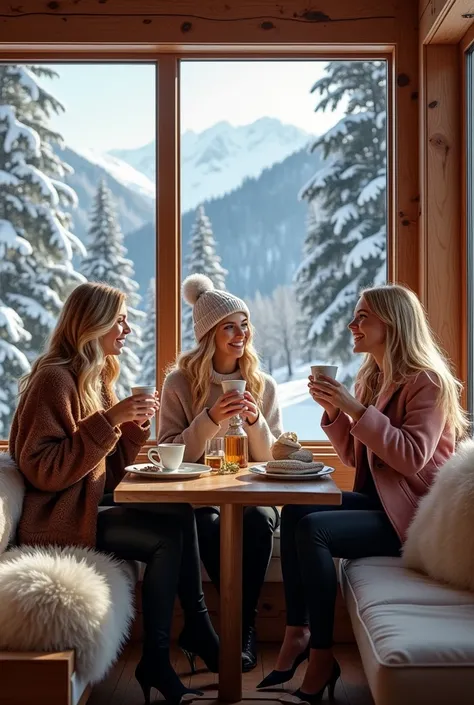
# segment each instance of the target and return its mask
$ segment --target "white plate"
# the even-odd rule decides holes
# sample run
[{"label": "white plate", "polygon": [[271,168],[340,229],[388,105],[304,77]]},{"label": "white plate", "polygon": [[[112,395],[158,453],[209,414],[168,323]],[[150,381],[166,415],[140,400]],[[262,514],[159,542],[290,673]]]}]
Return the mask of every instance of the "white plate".
[{"label": "white plate", "polygon": [[129,465],[124,469],[128,472],[160,480],[171,480],[178,481],[184,479],[197,478],[203,475],[210,473],[211,469],[208,465],[193,463],[182,463],[177,470],[163,472],[159,466],[154,466],[157,470],[149,470],[153,463],[144,463]]},{"label": "white plate", "polygon": [[287,473],[283,474],[283,473],[268,472],[266,468],[266,464],[262,464],[249,467],[250,472],[259,476],[271,479],[285,480],[289,479],[294,480],[313,480],[324,476],[334,472],[334,468],[325,465],[321,470],[306,474],[294,473],[295,474]]}]

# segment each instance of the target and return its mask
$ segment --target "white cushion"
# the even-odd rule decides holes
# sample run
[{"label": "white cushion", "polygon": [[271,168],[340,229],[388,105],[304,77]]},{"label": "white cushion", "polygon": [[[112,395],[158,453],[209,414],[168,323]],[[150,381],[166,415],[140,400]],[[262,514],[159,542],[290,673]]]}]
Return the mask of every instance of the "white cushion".
[{"label": "white cushion", "polygon": [[376,705],[445,705],[450,702],[460,705],[472,705],[474,686],[474,594],[464,591],[458,591],[433,581],[403,567],[401,558],[368,558],[351,561],[341,561],[341,583],[368,680]]}]

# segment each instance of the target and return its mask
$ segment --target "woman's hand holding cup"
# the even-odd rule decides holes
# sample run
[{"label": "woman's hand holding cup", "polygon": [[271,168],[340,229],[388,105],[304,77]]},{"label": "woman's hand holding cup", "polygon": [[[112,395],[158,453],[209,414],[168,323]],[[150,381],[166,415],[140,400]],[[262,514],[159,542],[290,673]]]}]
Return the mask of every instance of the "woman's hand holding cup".
[{"label": "woman's hand holding cup", "polygon": [[223,394],[219,397],[211,408],[208,413],[213,422],[218,425],[223,421],[239,414],[244,410],[246,406],[243,394],[235,389],[231,391]]},{"label": "woman's hand holding cup", "polygon": [[142,425],[151,419],[156,413],[160,407],[159,397],[155,387],[149,386],[144,387],[133,387],[131,396],[124,399],[113,406],[104,414],[113,427],[126,422],[133,421]]}]

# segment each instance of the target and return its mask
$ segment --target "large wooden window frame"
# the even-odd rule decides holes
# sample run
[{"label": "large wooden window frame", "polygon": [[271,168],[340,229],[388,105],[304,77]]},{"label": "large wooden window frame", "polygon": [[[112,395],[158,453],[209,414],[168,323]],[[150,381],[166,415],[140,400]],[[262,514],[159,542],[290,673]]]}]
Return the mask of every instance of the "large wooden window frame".
[{"label": "large wooden window frame", "polygon": [[463,240],[462,249],[464,266],[462,274],[463,288],[463,309],[462,314],[463,324],[463,372],[466,385],[465,404],[471,418],[471,433],[474,427],[473,423],[474,415],[474,139],[473,135],[474,125],[474,25],[464,36],[459,44],[459,51],[461,64],[462,104],[462,134],[461,138],[463,146],[461,162],[462,182],[462,232]]},{"label": "large wooden window frame", "polygon": [[[387,280],[405,283],[420,294],[421,271],[418,214],[417,111],[417,83],[416,44],[413,33],[400,24],[391,42],[366,44],[343,43],[248,45],[183,45],[172,51],[165,45],[145,45],[35,44],[0,45],[0,60],[15,62],[50,62],[151,61],[157,63],[157,145],[156,262],[157,296],[157,379],[161,387],[165,368],[174,359],[179,347],[180,318],[181,246],[181,213],[179,193],[180,160],[179,149],[179,60],[224,60],[228,59],[273,60],[384,59],[388,65],[387,174]],[[329,442],[306,442],[308,446],[324,458],[339,466],[334,450]]]}]

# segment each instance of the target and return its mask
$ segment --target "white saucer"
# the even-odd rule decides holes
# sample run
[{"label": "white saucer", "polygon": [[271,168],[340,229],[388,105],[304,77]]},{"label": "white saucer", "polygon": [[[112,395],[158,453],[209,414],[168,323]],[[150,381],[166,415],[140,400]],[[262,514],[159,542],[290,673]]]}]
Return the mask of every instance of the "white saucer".
[{"label": "white saucer", "polygon": [[129,465],[124,469],[128,472],[159,480],[171,480],[178,481],[184,479],[196,478],[211,472],[211,468],[207,465],[195,463],[182,463],[177,470],[169,471],[163,471],[161,466],[154,466],[151,462]]},{"label": "white saucer", "polygon": [[250,472],[259,476],[271,479],[275,479],[283,481],[288,480],[313,480],[325,476],[334,472],[334,468],[325,465],[321,470],[306,474],[294,473],[289,472],[285,473],[276,473],[271,471],[267,471],[266,467],[266,463],[249,467]]}]

